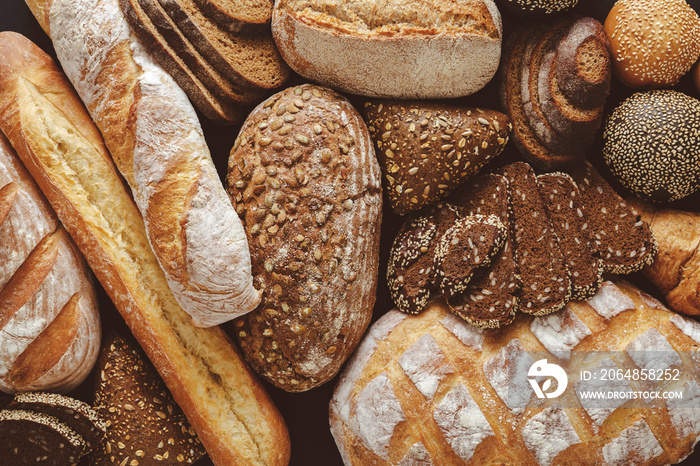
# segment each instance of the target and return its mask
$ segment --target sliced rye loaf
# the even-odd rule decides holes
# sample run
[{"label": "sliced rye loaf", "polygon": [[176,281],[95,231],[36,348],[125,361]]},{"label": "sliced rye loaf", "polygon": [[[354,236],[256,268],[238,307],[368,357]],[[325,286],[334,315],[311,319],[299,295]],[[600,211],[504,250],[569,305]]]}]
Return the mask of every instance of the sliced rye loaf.
[{"label": "sliced rye loaf", "polygon": [[496,328],[509,324],[514,318],[518,308],[518,291],[520,287],[520,279],[516,269],[513,245],[513,238],[510,219],[510,204],[507,179],[499,174],[485,174],[472,180],[453,193],[449,200],[461,210],[462,215],[496,215],[503,225],[507,226],[506,240],[500,251],[493,259],[490,266],[477,272],[470,282],[465,292],[448,300],[448,304],[453,312],[474,326],[482,328]]},{"label": "sliced rye loaf", "polygon": [[54,393],[38,392],[17,393],[8,407],[9,409],[29,411],[36,413],[45,414],[54,417],[77,433],[85,442],[86,446],[85,451],[89,451],[101,442],[105,436],[106,430],[105,423],[91,406],[77,399]]},{"label": "sliced rye loaf", "polygon": [[439,238],[451,227],[460,215],[458,210],[454,205],[444,203],[429,206],[408,217],[395,237],[390,253],[387,270],[387,281],[391,297],[398,309],[405,313],[416,314],[423,310],[434,292],[436,275],[433,259]]},{"label": "sliced rye loaf", "polygon": [[603,262],[604,271],[619,274],[631,273],[640,270],[643,266],[652,262],[658,250],[658,245],[647,223],[641,220],[639,213],[625,202],[603,178],[591,164],[587,161],[569,173],[577,184],[581,197],[581,203],[590,231],[599,254]]},{"label": "sliced rye loaf", "polygon": [[499,252],[505,242],[507,230],[496,215],[484,216],[479,214],[470,216],[458,218],[448,230],[439,238],[434,255],[434,266],[436,274],[436,283],[439,290],[447,300],[465,291],[475,272],[484,268],[488,268],[491,263],[491,259]]},{"label": "sliced rye loaf", "polygon": [[580,195],[576,185],[569,175],[562,173],[549,173],[537,176],[537,183],[551,223],[558,238],[560,247],[566,260],[566,264],[572,284],[572,300],[582,300],[593,296],[600,286],[603,272],[602,261],[596,254],[596,248],[589,231],[588,224],[580,204]]},{"label": "sliced rye loaf", "polygon": [[539,27],[535,24],[528,24],[518,28],[510,35],[503,48],[503,57],[499,77],[499,95],[503,109],[510,118],[513,128],[513,140],[516,147],[527,161],[543,169],[550,169],[570,163],[571,157],[568,153],[558,154],[546,147],[544,143],[538,138],[531,126],[524,108],[521,93],[523,78],[523,59],[527,44],[538,37]]},{"label": "sliced rye loaf", "polygon": [[519,309],[523,312],[535,315],[545,315],[559,310],[569,301],[571,294],[571,283],[566,267],[566,262],[553,229],[539,191],[535,173],[527,163],[516,162],[502,168],[502,173],[508,181],[512,210],[512,226],[514,234],[515,258],[522,284],[519,296]]},{"label": "sliced rye loaf", "polygon": [[72,466],[77,464],[85,449],[85,442],[77,433],[54,417],[44,414],[21,410],[5,409],[0,412],[0,462],[5,465],[40,464],[56,466]]},{"label": "sliced rye loaf", "polygon": [[187,95],[197,109],[207,118],[215,122],[223,124],[231,124],[240,123],[247,114],[247,110],[239,105],[222,98],[210,91],[185,63],[174,49],[164,41],[156,31],[155,27],[148,17],[143,12],[138,4],[138,0],[119,0],[120,6],[129,24],[139,39],[163,68],[168,72]]},{"label": "sliced rye loaf", "polygon": [[212,66],[233,82],[259,89],[275,89],[283,85],[291,75],[291,70],[281,57],[274,42],[270,31],[262,31],[253,35],[243,35],[225,30],[204,14],[193,0],[157,0],[183,34]]},{"label": "sliced rye loaf", "polygon": [[223,28],[232,32],[254,32],[263,29],[270,23],[272,14],[273,0],[194,0],[203,12]]}]

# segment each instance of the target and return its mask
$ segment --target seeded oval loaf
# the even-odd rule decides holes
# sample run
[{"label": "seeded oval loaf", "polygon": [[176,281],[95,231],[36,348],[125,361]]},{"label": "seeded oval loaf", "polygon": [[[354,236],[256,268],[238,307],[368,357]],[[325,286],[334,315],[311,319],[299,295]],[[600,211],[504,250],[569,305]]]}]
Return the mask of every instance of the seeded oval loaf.
[{"label": "seeded oval loaf", "polygon": [[277,386],[289,391],[303,391],[319,385],[333,377],[358,343],[370,320],[376,296],[379,238],[382,204],[380,172],[368,131],[358,112],[343,97],[328,89],[312,85],[301,85],[280,92],[258,106],[244,124],[229,157],[228,189],[232,202],[243,221],[250,246],[255,286],[262,290],[262,303],[250,316],[235,322],[236,335],[248,360],[257,372]]},{"label": "seeded oval loaf", "polygon": [[416,98],[447,98],[469,95],[483,88],[496,73],[500,58],[502,34],[501,15],[492,0],[402,0],[378,2],[371,0],[340,2],[329,0],[278,0],[275,5],[271,22],[273,36],[284,59],[297,73],[311,80],[351,93],[375,97]]},{"label": "seeded oval loaf", "polygon": [[529,16],[546,16],[572,9],[578,4],[578,0],[496,0],[498,7],[505,11],[520,15]]},{"label": "seeded oval loaf", "polygon": [[[478,330],[450,313],[442,301],[434,301],[422,315],[410,316],[392,310],[375,323],[342,374],[330,403],[330,428],[346,465],[563,465],[656,465],[677,463],[689,455],[700,434],[700,388],[697,381],[697,358],[700,345],[700,324],[670,312],[657,301],[629,284],[605,282],[597,294],[587,301],[570,302],[562,312],[539,318],[520,314],[512,325],[500,330]],[[580,380],[581,369],[601,377],[603,368],[639,371],[652,368],[678,374],[677,380],[652,383],[632,379],[618,381]],[[651,403],[621,398],[597,402],[584,398],[583,392],[611,390],[616,393],[656,389],[662,392],[682,390],[683,399],[657,400]],[[533,386],[536,381],[545,394],[557,393],[532,371],[544,359],[562,367],[569,379],[566,389],[558,397],[537,398]]]}]

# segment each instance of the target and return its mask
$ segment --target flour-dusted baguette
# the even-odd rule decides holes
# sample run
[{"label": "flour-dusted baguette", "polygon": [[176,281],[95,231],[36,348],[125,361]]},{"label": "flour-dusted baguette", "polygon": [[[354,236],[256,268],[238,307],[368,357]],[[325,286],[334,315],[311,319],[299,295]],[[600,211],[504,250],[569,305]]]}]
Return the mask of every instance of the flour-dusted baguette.
[{"label": "flour-dusted baguette", "polygon": [[114,160],[129,184],[146,225],[149,241],[179,303],[190,314],[197,325],[208,326],[219,324],[254,309],[260,301],[259,293],[253,288],[249,253],[244,230],[227,197],[212,161],[195,111],[180,88],[151,58],[132,33],[119,7],[119,0],[27,0],[33,11],[45,13],[38,20],[49,33],[62,66],[102,134]]},{"label": "flour-dusted baguette", "polygon": [[502,33],[501,16],[493,0],[401,0],[387,1],[359,0],[348,2],[329,0],[280,0],[275,2],[271,24],[273,36],[284,60],[299,74],[309,79],[347,92],[374,97],[426,99],[457,97],[472,94],[481,89],[492,79],[497,70],[501,53]]},{"label": "flour-dusted baguette", "polygon": [[[700,390],[697,379],[697,358],[700,347],[700,324],[669,311],[657,301],[629,284],[605,282],[597,294],[587,301],[570,302],[562,312],[543,317],[519,315],[512,325],[498,330],[478,330],[450,313],[442,301],[435,301],[420,316],[408,316],[392,310],[375,323],[343,373],[330,404],[330,427],[346,465],[466,465],[656,465],[678,463],[690,454],[700,435]],[[560,365],[568,379],[567,387],[558,396],[558,382],[535,375],[543,361]],[[651,383],[640,377],[642,369],[651,370],[675,376]],[[643,391],[679,397],[643,402]],[[602,381],[604,369],[620,369],[621,379]],[[617,392],[604,401],[596,401],[583,393]],[[529,380],[538,382],[542,391],[555,397],[538,398]],[[591,380],[582,380],[580,370],[590,370]],[[638,399],[631,398],[630,391],[640,394]]]},{"label": "flour-dusted baguette", "polygon": [[25,38],[15,33],[3,32],[0,37],[0,126],[7,134],[21,157],[87,259],[89,264],[192,425],[215,464],[283,465],[289,459],[289,440],[284,421],[231,342],[220,328],[201,328],[194,325],[191,318],[177,303],[149,245],[143,220],[109,155],[96,128],[67,80],[47,55]]},{"label": "flour-dusted baguette", "polygon": [[87,267],[82,256],[6,139],[0,133],[0,390],[9,393],[32,390],[71,391],[86,378],[96,361],[100,343],[100,322],[96,296]]},{"label": "flour-dusted baguette", "polygon": [[233,147],[229,160],[228,191],[243,219],[250,244],[256,285],[264,292],[260,308],[236,321],[236,333],[248,360],[258,372],[277,386],[290,391],[308,390],[331,379],[358,344],[369,323],[376,298],[382,201],[380,170],[367,129],[359,114],[346,99],[329,89],[307,84],[286,89],[263,102],[249,115]]}]

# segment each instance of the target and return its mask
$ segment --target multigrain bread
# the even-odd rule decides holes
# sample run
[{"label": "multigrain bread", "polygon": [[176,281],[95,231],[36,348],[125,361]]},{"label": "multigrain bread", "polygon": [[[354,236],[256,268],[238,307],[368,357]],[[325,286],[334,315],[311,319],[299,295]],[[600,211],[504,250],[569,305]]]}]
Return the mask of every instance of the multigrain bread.
[{"label": "multigrain bread", "polygon": [[202,11],[223,27],[233,32],[245,32],[254,33],[266,27],[270,22],[272,14],[272,8],[273,4],[272,0],[194,0]]},{"label": "multigrain bread", "polygon": [[[20,156],[85,256],[90,266],[192,425],[213,461],[218,464],[229,464],[235,461],[269,464],[287,464],[289,456],[289,439],[284,421],[234,345],[219,327],[201,328],[194,325],[190,316],[179,306],[149,244],[143,220],[106,149],[97,129],[69,83],[49,57],[26,39],[14,33],[4,31],[0,36],[4,58],[0,81],[0,127],[8,134]],[[13,90],[8,85],[10,76],[22,76],[24,85]],[[111,13],[119,12],[116,4],[108,3]],[[24,61],[13,61],[19,55]]]},{"label": "multigrain bread", "polygon": [[[548,465],[590,464],[634,464],[647,466],[678,463],[691,453],[700,433],[700,421],[696,414],[700,406],[696,358],[700,344],[700,324],[668,311],[662,304],[628,284],[605,282],[597,295],[587,301],[571,302],[562,312],[545,317],[519,316],[513,324],[501,330],[479,331],[449,313],[448,308],[436,300],[421,316],[408,316],[392,310],[375,323],[342,374],[330,403],[330,427],[345,465],[467,464]],[[617,399],[613,403],[597,404],[583,398],[583,391],[610,390],[616,392],[650,390],[640,379],[620,382],[582,381],[579,370],[591,370],[601,377],[603,368],[635,371],[650,367],[645,362],[648,350],[651,360],[656,354],[661,368],[679,372],[678,380],[657,383],[660,392],[683,390],[683,399],[660,400],[652,406],[638,400]],[[560,397],[537,399],[527,376],[541,385],[547,381],[529,372],[538,357],[561,366],[568,377],[568,386]]]},{"label": "multigrain bread", "polygon": [[307,78],[340,90],[364,96],[408,99],[445,98],[469,95],[483,88],[496,73],[500,57],[502,34],[501,15],[492,0],[438,1],[399,0],[392,2],[374,2],[370,0],[339,2],[328,0],[280,0],[275,3],[272,19],[272,33],[282,56],[294,71]]},{"label": "multigrain bread", "polygon": [[685,0],[619,0],[613,6],[605,20],[605,30],[610,40],[615,74],[623,83],[632,88],[661,88],[673,86],[689,71],[700,55],[700,16]]},{"label": "multigrain bread", "polygon": [[68,392],[85,380],[95,363],[100,345],[101,326],[97,299],[91,276],[84,259],[5,137],[0,133],[0,390],[9,393],[32,390],[48,390]]},{"label": "multigrain bread", "polygon": [[475,174],[492,159],[501,153],[508,141],[512,127],[507,117],[498,111],[426,102],[422,101],[412,102],[381,100],[372,100],[365,102],[363,109],[369,130],[375,144],[379,162],[383,172],[387,192],[392,209],[399,215],[405,215],[443,198]]},{"label": "multigrain bread", "polygon": [[182,90],[152,59],[131,32],[117,0],[81,1],[53,0],[47,9],[45,0],[31,1],[34,11],[45,13],[38,20],[50,34],[57,55],[67,75],[102,134],[116,165],[128,183],[144,220],[150,244],[178,302],[193,318],[197,325],[209,326],[224,322],[255,308],[261,296],[253,287],[249,253],[242,224],[229,201],[213,162],[196,113]]},{"label": "multigrain bread", "polygon": [[153,367],[147,360],[135,341],[112,332],[106,339],[97,364],[98,372],[94,392],[94,408],[106,423],[107,434],[90,455],[89,464],[96,466],[120,465],[135,461],[139,464],[156,464],[165,460],[173,464],[192,464],[206,454],[197,436]]},{"label": "multigrain bread", "polygon": [[172,19],[176,26],[196,49],[219,71],[231,81],[253,88],[272,89],[280,87],[291,76],[291,71],[279,54],[269,31],[248,35],[232,33],[223,29],[204,15],[193,0],[157,0]]},{"label": "multigrain bread", "polygon": [[329,89],[306,84],[286,89],[260,104],[247,118],[230,153],[227,178],[230,197],[244,223],[250,246],[255,284],[263,293],[262,303],[256,311],[236,322],[235,331],[244,353],[257,372],[277,386],[290,391],[308,390],[331,379],[358,343],[370,320],[376,296],[382,200],[380,170],[367,128],[359,114],[346,99]]}]

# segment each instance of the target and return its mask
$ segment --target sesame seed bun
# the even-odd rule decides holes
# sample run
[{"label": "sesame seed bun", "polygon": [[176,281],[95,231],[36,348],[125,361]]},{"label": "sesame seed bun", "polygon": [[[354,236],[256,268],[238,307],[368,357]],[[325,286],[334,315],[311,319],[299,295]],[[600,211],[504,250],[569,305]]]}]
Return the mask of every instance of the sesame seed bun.
[{"label": "sesame seed bun", "polygon": [[700,18],[685,0],[619,0],[612,8],[605,22],[605,29],[611,43],[614,60],[613,72],[626,85],[633,88],[659,88],[675,85],[691,68],[700,55]]},{"label": "sesame seed bun", "polygon": [[528,16],[545,16],[569,10],[573,8],[579,3],[578,0],[496,0],[498,7],[504,11],[507,11],[517,15]]}]

